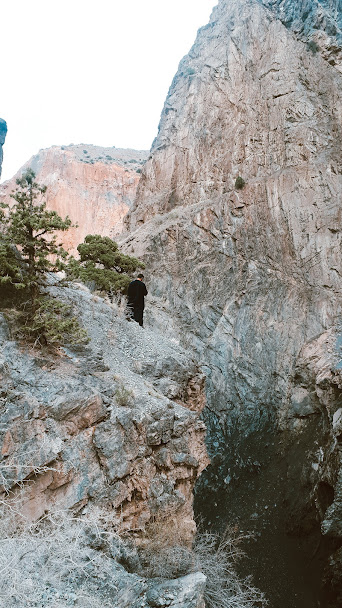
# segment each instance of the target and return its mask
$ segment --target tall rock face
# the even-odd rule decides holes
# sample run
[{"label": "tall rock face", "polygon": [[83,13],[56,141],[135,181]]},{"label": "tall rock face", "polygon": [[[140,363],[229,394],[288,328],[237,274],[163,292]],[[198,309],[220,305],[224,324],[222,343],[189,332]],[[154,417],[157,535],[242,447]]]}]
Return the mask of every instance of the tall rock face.
[{"label": "tall rock face", "polygon": [[[331,381],[330,406],[321,400],[320,381],[297,372],[300,355],[317,336],[332,330],[331,342],[320,341],[320,359],[324,360],[328,348],[334,355],[330,370],[332,377],[341,355],[335,326],[341,312],[342,269],[341,265],[342,117],[341,32],[342,2],[294,1],[220,0],[208,25],[201,29],[190,53],[181,62],[165,103],[158,134],[140,180],[135,206],[127,221],[132,233],[124,240],[127,251],[144,257],[150,274],[149,281],[158,309],[154,321],[190,341],[207,375],[209,449],[213,458],[212,472],[203,481],[202,490],[216,485],[224,499],[221,513],[241,516],[243,500],[250,503],[243,515],[247,527],[257,512],[262,532],[278,523],[297,536],[303,534],[321,544],[319,526],[338,489],[340,470],[337,440],[333,430],[333,419],[339,406],[340,384]],[[290,582],[282,584],[282,598],[266,575],[279,576],[264,563],[263,581],[273,594],[274,605],[294,608],[314,605],[291,578],[288,568],[282,569]],[[240,494],[234,513],[235,483],[242,479],[249,488],[253,474],[272,490],[259,497],[259,506],[253,505],[253,496]],[[322,527],[340,544],[338,509],[332,509],[337,522]],[[276,555],[278,547],[269,537],[263,549],[274,563],[283,563]],[[270,506],[279,503],[281,493],[286,497],[288,508],[270,516]],[[317,451],[322,454],[324,468],[317,464]],[[279,483],[279,470],[284,474],[284,484]]]},{"label": "tall rock face", "polygon": [[[130,251],[144,252],[152,264],[155,289],[164,296],[170,309],[176,309],[182,323],[187,322],[198,337],[206,361],[210,360],[217,402],[217,389],[222,387],[222,407],[227,410],[227,402],[244,409],[246,402],[260,405],[262,418],[265,402],[279,405],[286,391],[287,380],[299,347],[307,340],[332,324],[340,311],[341,273],[341,208],[342,78],[338,70],[283,25],[278,16],[261,3],[252,1],[227,2],[221,1],[214,11],[209,25],[202,29],[189,55],[183,59],[171,87],[162,115],[159,132],[152,149],[152,157],[146,164],[139,187],[136,207],[131,216],[131,226],[138,229],[131,239]],[[246,181],[244,189],[235,189],[235,180],[239,175]],[[156,250],[159,264],[153,266]]]},{"label": "tall rock face", "polygon": [[0,176],[1,178],[1,173],[3,157],[3,152],[2,147],[5,142],[5,140],[7,132],[7,126],[6,122],[2,119],[0,117]]},{"label": "tall rock face", "polygon": [[[112,237],[122,230],[122,221],[133,203],[143,164],[148,156],[147,152],[127,149],[105,148],[80,144],[82,145],[56,146],[40,151],[20,170],[19,174],[29,166],[35,171],[38,182],[47,185],[46,199],[48,208],[56,211],[63,217],[68,215],[77,226],[60,235],[61,241],[69,252],[75,253],[77,245],[82,242],[87,234],[99,234]],[[0,199],[10,203],[9,194],[14,190],[17,175],[0,187]]]}]

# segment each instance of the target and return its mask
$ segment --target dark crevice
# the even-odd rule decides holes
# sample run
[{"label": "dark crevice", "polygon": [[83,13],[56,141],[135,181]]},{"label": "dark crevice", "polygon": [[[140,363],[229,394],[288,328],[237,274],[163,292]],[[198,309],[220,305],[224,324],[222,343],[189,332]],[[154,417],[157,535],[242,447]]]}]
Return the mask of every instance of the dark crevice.
[{"label": "dark crevice", "polygon": [[[312,476],[314,458],[313,445],[321,445],[324,421],[322,416],[308,418],[305,429],[295,437],[282,433],[270,423],[261,430],[250,434],[235,432],[225,436],[207,438],[211,446],[215,444],[222,448],[212,458],[212,463],[202,475],[196,487],[194,508],[196,516],[208,530],[222,533],[227,525],[236,525],[244,532],[252,532],[254,537],[245,548],[248,558],[241,565],[240,574],[246,576],[252,572],[254,584],[264,591],[269,600],[269,608],[333,608],[330,603],[331,585],[322,585],[325,569],[330,556],[336,549],[336,541],[322,536],[320,528],[322,516],[333,501],[334,493],[332,485],[324,480],[316,483]],[[218,425],[213,424],[210,429],[218,431]]]}]

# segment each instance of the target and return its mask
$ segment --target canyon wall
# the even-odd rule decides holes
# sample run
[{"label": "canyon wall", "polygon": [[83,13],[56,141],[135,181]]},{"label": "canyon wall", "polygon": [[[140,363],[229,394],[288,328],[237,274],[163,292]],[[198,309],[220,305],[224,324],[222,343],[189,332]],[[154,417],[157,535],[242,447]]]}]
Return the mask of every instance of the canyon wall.
[{"label": "canyon wall", "polygon": [[0,117],[0,176],[1,178],[1,173],[3,157],[3,151],[2,147],[5,142],[5,140],[7,132],[7,126],[6,122],[2,119]]},{"label": "canyon wall", "polygon": [[15,177],[0,186],[0,200],[11,203],[10,194],[15,188],[15,180],[28,167],[32,168],[36,174],[38,183],[47,185],[46,201],[48,209],[57,211],[62,217],[69,216],[75,226],[66,233],[61,233],[60,239],[67,251],[75,254],[77,245],[82,242],[87,234],[98,234],[113,237],[121,231],[123,219],[132,205],[140,177],[142,167],[148,155],[147,152],[127,149],[107,148],[81,144],[66,146],[55,146],[41,151],[29,160]]},{"label": "canyon wall", "polygon": [[[236,517],[248,528],[259,516],[259,533],[268,539],[256,558],[261,564],[267,552],[279,569],[268,582],[264,561],[263,585],[268,586],[275,606],[295,606],[315,606],[289,576],[279,594],[272,581],[290,573],[279,552],[283,539],[267,536],[267,529],[283,527],[289,535],[308,537],[313,544],[324,545],[328,527],[333,541],[327,553],[341,543],[339,508],[330,507],[336,522],[322,525],[328,507],[340,501],[339,437],[334,430],[341,390],[339,382],[326,378],[323,383],[331,397],[321,400],[321,381],[298,372],[299,361],[316,338],[321,360],[333,353],[330,369],[331,377],[341,357],[337,325],[341,310],[342,269],[341,264],[342,125],[341,2],[295,1],[220,0],[207,26],[201,29],[192,50],[181,62],[165,103],[158,132],[140,181],[135,206],[126,221],[131,233],[122,241],[127,251],[144,257],[154,302],[153,322],[191,345],[207,376],[207,401],[208,447],[213,463],[199,485],[199,507],[212,518],[221,495],[221,510],[216,513],[217,519]],[[248,491],[252,475],[264,486],[262,501]],[[269,515],[272,506],[284,502],[288,504]],[[235,487],[243,482],[246,495],[239,495]],[[312,550],[305,547],[302,562]],[[214,496],[208,507],[210,487]],[[249,503],[248,514],[240,505]],[[318,453],[324,465],[317,464]],[[328,343],[323,337],[330,331]]]},{"label": "canyon wall", "polygon": [[[168,309],[190,327],[210,369],[217,410],[222,396],[222,409],[231,403],[235,412],[253,403],[253,419],[264,417],[264,404],[274,405],[277,416],[298,349],[309,339],[333,324],[340,310],[341,276],[341,113],[341,73],[281,23],[277,16],[259,2],[221,2],[214,10],[209,26],[201,29],[192,51],[182,61],[172,84],[162,115],[159,132],[152,149],[152,158],[146,164],[139,186],[136,206],[131,215],[131,228],[137,230],[127,241],[127,249],[140,255],[144,253],[151,267],[154,290],[163,297]],[[234,187],[238,175],[246,182],[242,190]]]}]

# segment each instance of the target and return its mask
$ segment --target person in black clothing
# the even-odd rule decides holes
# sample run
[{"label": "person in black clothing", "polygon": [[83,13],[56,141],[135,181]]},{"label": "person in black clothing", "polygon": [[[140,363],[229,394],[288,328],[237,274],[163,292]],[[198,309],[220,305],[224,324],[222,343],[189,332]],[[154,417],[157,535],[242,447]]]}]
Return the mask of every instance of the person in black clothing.
[{"label": "person in black clothing", "polygon": [[127,306],[129,317],[134,319],[142,328],[143,326],[144,297],[148,294],[144,281],[143,283],[144,275],[143,274],[139,274],[137,279],[133,280],[129,285],[127,294],[128,298]]}]

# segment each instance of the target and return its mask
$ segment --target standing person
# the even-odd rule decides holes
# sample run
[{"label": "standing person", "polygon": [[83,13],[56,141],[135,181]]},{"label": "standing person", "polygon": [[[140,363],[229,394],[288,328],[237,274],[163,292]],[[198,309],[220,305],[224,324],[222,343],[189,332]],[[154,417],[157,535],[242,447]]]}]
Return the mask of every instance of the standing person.
[{"label": "standing person", "polygon": [[129,285],[127,294],[128,296],[127,309],[128,307],[129,316],[139,323],[142,328],[143,326],[144,297],[148,294],[145,283],[143,281],[144,275],[140,273],[136,279],[132,281]]}]

